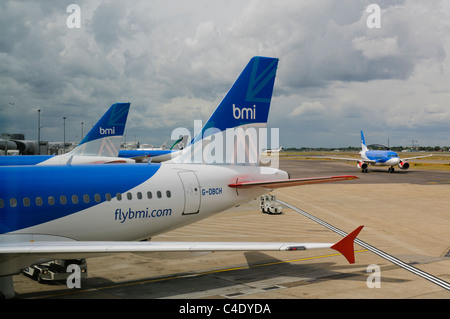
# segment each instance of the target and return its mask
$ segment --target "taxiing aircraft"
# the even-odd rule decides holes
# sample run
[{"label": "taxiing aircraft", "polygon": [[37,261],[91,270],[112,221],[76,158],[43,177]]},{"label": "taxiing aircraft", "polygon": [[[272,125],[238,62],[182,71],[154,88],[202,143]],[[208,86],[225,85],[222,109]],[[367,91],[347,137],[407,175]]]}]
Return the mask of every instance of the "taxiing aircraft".
[{"label": "taxiing aircraft", "polygon": [[119,150],[119,157],[134,159],[137,163],[144,162],[160,163],[166,161],[173,159],[181,153],[181,149],[174,149],[175,146],[181,143],[186,140],[187,136],[183,136],[178,139],[169,149],[157,148],[159,149],[152,149],[142,148],[134,150]]},{"label": "taxiing aircraft", "polygon": [[428,155],[405,158],[401,159],[396,152],[389,150],[370,150],[367,148],[363,132],[361,129],[361,144],[360,159],[356,158],[327,157],[325,158],[340,160],[350,161],[354,161],[358,162],[356,166],[362,170],[360,171],[367,174],[369,165],[378,166],[388,166],[389,173],[393,173],[395,171],[394,167],[397,166],[401,169],[405,170],[409,168],[408,160],[432,156],[432,154]]},{"label": "taxiing aircraft", "polygon": [[82,164],[95,163],[134,163],[135,161],[131,159],[121,158],[118,156],[121,141],[125,128],[130,106],[130,103],[114,103],[83,139],[77,147],[68,153],[59,155],[35,155],[13,156],[0,156],[0,166],[21,165],[37,165],[41,166],[48,165]]},{"label": "taxiing aircraft", "polygon": [[282,147],[281,147],[277,149],[267,149],[263,151],[263,154],[267,155],[271,155],[273,153],[279,153],[282,149]]},{"label": "taxiing aircraft", "polygon": [[[290,179],[288,173],[277,168],[237,163],[209,164],[182,161],[156,164],[61,165],[57,166],[0,166],[0,290],[7,298],[14,295],[12,276],[29,265],[56,259],[73,259],[125,252],[133,252],[163,254],[186,253],[202,253],[214,251],[257,251],[275,250],[290,251],[325,248],[332,248],[342,253],[350,263],[354,262],[353,241],[363,226],[359,227],[335,244],[326,243],[214,242],[163,242],[139,241],[200,220],[250,200],[275,188],[355,179],[355,176],[337,176],[310,178]],[[201,132],[202,138],[198,135],[186,150],[198,146],[204,140],[212,139],[207,130],[212,120],[215,124],[214,139],[222,132],[244,127],[248,128],[266,126],[277,67],[278,59],[263,57],[253,57]],[[245,109],[256,111],[252,116]]]}]

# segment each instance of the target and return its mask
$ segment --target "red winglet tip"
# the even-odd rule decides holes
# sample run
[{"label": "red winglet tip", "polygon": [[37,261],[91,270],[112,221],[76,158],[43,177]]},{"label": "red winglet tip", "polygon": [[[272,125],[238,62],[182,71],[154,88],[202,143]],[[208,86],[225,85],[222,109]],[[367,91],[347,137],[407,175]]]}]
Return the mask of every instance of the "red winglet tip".
[{"label": "red winglet tip", "polygon": [[330,247],[335,250],[336,250],[342,254],[347,259],[350,264],[352,264],[355,262],[354,251],[354,241],[357,236],[364,226],[360,226],[357,228],[338,242],[332,246]]}]

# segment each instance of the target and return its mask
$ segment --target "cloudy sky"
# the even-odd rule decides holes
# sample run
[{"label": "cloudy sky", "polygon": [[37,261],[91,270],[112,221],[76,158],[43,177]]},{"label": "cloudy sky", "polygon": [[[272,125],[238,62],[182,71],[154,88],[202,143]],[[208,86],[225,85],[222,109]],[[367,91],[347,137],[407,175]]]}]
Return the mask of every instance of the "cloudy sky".
[{"label": "cloudy sky", "polygon": [[[413,140],[420,145],[450,145],[450,66],[448,52],[450,48],[450,5],[448,1],[394,0],[365,1],[361,0],[282,0],[278,1],[204,0],[178,1],[172,0],[98,1],[66,0],[14,1],[2,0],[0,7],[0,132],[25,133],[27,139],[37,139],[37,110],[41,108],[41,139],[55,141],[63,140],[63,117],[66,117],[66,140],[78,142],[81,138],[81,122],[84,122],[84,134],[99,119],[110,105],[116,102],[131,102],[126,132],[127,140],[158,145],[170,138],[173,128],[184,127],[193,130],[194,120],[206,120],[252,56],[271,56],[280,58],[268,127],[280,128],[280,144],[286,147],[320,147],[359,146],[359,131],[364,128],[367,142],[410,146]],[[365,9],[375,2],[381,9],[381,28],[368,28],[371,13]],[[66,20],[73,14],[66,9],[72,2],[80,7],[80,28],[69,28]]]}]

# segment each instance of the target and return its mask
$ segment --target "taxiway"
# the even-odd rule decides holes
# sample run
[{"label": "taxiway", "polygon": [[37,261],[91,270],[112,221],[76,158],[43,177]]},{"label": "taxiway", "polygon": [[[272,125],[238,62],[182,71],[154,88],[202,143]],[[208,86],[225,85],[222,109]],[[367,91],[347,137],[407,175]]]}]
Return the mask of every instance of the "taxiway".
[{"label": "taxiway", "polygon": [[[130,254],[126,254],[88,259],[88,278],[82,281],[82,288],[69,290],[65,285],[42,285],[22,275],[14,276],[17,298],[109,298],[220,299],[262,299],[340,298],[363,299],[450,298],[450,291],[356,244],[356,263],[350,266],[343,257],[333,251],[280,252],[272,253],[215,253],[187,259],[160,259]],[[278,199],[304,211],[347,233],[360,225],[366,226],[357,238],[419,270],[450,283],[450,208],[450,172],[411,169],[390,174],[384,168],[375,168],[364,175],[353,166],[342,162],[314,160],[281,159],[280,167],[290,173],[292,178],[334,175],[356,175],[360,179],[344,182],[312,185],[281,189],[274,192]],[[284,206],[282,215],[263,215],[259,209],[259,201],[255,200],[196,223],[153,238],[153,240],[242,241],[281,241],[334,242],[340,239],[340,235],[292,209]],[[378,267],[379,286],[374,279],[371,265]]]}]

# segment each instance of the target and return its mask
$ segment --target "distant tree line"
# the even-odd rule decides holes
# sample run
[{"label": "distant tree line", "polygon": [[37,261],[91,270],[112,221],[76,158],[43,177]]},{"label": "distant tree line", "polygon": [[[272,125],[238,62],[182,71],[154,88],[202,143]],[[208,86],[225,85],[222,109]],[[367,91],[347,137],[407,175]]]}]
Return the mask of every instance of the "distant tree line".
[{"label": "distant tree line", "polygon": [[[417,151],[430,152],[449,152],[450,148],[449,146],[419,146],[412,148],[411,147],[397,146],[388,148],[382,145],[368,145],[368,148],[373,150],[378,149],[389,149],[396,152],[408,151],[412,151],[417,152]],[[310,147],[294,147],[284,148],[283,146],[283,151],[311,152],[312,151],[334,151],[359,152],[361,149],[358,147],[353,147],[350,146],[346,147],[329,148],[321,147],[314,148]]]}]

